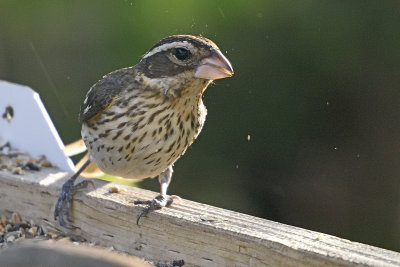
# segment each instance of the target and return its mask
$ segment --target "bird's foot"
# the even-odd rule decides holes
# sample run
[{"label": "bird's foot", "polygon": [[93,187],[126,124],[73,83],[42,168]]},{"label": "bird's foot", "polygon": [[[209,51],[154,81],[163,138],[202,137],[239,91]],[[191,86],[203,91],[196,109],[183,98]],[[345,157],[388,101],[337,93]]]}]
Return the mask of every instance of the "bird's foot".
[{"label": "bird's foot", "polygon": [[175,195],[169,196],[157,195],[153,200],[145,201],[134,201],[133,203],[136,205],[142,205],[140,204],[146,205],[141,211],[138,216],[137,221],[137,225],[139,225],[139,220],[140,222],[141,217],[146,215],[152,211],[158,210],[164,207],[168,207],[172,204],[174,200],[180,200],[180,197]]},{"label": "bird's foot", "polygon": [[69,213],[70,212],[72,199],[77,190],[85,188],[90,184],[95,188],[95,186],[92,180],[85,180],[81,182],[74,185],[75,179],[71,178],[63,184],[61,192],[55,207],[54,216],[55,221],[58,218],[60,225],[66,228],[70,229],[74,229],[75,227],[68,226],[65,220],[66,218],[69,222],[73,222],[70,218]]}]

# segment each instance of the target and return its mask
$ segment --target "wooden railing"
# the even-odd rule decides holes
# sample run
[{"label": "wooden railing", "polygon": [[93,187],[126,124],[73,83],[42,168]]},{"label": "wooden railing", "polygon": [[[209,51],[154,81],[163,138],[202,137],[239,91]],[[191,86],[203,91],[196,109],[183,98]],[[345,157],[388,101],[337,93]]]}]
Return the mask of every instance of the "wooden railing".
[{"label": "wooden railing", "polygon": [[38,172],[28,172],[23,176],[0,171],[0,211],[17,211],[48,229],[66,232],[105,247],[113,247],[117,250],[147,259],[162,261],[185,260],[185,266],[400,266],[400,253],[346,240],[333,236],[283,224],[195,202],[184,200],[175,203],[170,207],[152,213],[141,219],[140,226],[136,225],[136,218],[142,207],[132,205],[133,200],[141,199],[146,200],[153,198],[157,193],[141,189],[123,186],[127,191],[118,193],[109,193],[109,188],[115,185],[98,180],[95,181],[96,190],[87,189],[77,193],[73,202],[72,225],[79,228],[71,231],[59,226],[53,217],[54,206],[62,185],[71,174],[51,169],[44,169]]}]

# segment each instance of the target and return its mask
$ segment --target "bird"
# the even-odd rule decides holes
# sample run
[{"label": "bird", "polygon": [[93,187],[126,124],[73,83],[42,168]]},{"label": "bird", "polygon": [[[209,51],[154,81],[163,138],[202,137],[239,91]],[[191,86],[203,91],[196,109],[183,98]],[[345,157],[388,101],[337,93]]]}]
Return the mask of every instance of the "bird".
[{"label": "bird", "polygon": [[135,180],[158,177],[160,185],[160,194],[150,201],[133,201],[137,205],[144,205],[137,219],[137,225],[141,217],[152,211],[171,205],[178,196],[167,196],[167,190],[172,178],[174,162],[182,155],[198,136],[204,125],[207,112],[202,100],[203,93],[214,80],[231,77],[234,73],[231,63],[214,42],[202,36],[184,35],[172,35],[159,41],[144,54],[138,64],[117,70],[105,75],[89,89],[80,108],[79,121],[82,125],[81,135],[89,154],[85,163],[64,183],[54,211],[54,219],[59,221],[61,226],[68,227],[66,220],[72,222],[69,215],[73,196],[77,190],[87,187],[92,181],[87,179],[75,184],[76,179],[91,163],[95,163],[101,171],[107,174]]}]

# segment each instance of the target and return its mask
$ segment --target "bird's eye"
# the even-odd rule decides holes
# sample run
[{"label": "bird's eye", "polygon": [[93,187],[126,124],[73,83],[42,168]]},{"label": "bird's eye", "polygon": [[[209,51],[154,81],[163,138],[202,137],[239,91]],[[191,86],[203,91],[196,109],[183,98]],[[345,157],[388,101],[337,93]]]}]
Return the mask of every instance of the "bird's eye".
[{"label": "bird's eye", "polygon": [[175,48],[173,54],[174,52],[175,57],[179,60],[185,60],[189,58],[191,54],[190,55],[190,51],[184,48]]}]

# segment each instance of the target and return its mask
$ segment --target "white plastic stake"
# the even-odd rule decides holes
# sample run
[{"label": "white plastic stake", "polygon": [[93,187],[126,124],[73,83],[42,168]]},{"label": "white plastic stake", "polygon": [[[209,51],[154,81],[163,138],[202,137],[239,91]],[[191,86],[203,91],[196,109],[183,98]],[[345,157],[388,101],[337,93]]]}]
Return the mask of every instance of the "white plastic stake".
[{"label": "white plastic stake", "polygon": [[24,151],[35,157],[41,155],[45,155],[49,161],[56,165],[63,171],[73,172],[74,168],[74,164],[69,158],[65,156],[63,151],[64,145],[42,102],[38,93],[26,86],[16,84],[0,80],[0,140],[3,142],[9,142],[13,149],[19,149]]}]

